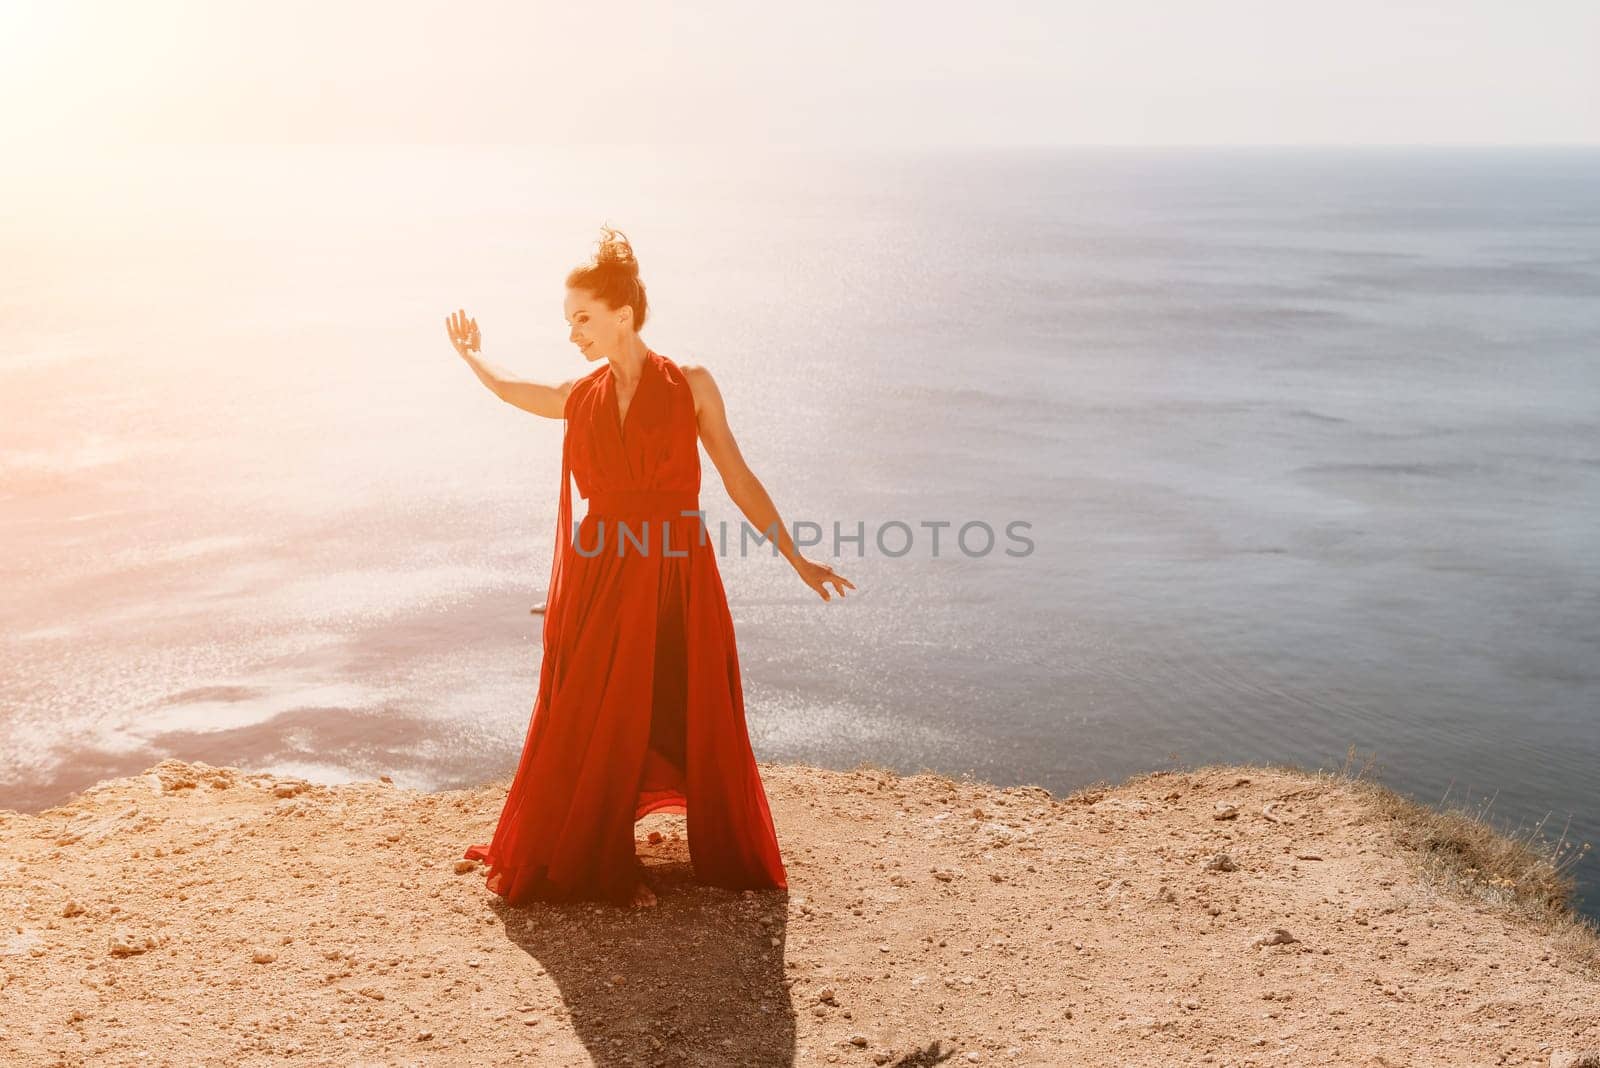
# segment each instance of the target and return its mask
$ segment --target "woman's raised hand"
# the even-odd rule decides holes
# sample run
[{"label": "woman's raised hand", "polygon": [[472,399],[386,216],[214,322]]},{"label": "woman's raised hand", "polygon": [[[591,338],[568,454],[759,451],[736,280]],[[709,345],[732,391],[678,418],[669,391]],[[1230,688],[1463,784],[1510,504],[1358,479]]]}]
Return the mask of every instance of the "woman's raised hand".
[{"label": "woman's raised hand", "polygon": [[447,333],[452,344],[460,355],[464,356],[481,350],[481,336],[475,319],[469,318],[462,309],[446,318]]},{"label": "woman's raised hand", "polygon": [[831,599],[827,584],[833,584],[835,593],[842,599],[845,595],[844,588],[856,589],[849,580],[838,574],[827,564],[817,563],[801,557],[795,565],[795,569],[802,579],[826,602]]}]

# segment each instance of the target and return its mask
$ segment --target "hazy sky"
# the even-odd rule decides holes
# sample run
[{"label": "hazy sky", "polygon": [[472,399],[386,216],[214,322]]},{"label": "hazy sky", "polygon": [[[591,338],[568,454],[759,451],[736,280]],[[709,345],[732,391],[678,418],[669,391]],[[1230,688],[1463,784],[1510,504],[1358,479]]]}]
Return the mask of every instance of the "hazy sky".
[{"label": "hazy sky", "polygon": [[0,0],[0,131],[7,149],[134,142],[249,142],[742,143],[939,145],[1600,142],[1600,3],[1595,0],[1104,0],[1100,2],[860,3],[464,3],[196,0]]}]

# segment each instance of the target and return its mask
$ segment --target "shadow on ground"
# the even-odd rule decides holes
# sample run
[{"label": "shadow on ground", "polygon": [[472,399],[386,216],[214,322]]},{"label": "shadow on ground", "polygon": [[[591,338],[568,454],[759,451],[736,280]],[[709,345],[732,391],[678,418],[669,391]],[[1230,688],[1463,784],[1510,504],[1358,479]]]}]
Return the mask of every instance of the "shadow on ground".
[{"label": "shadow on ground", "polygon": [[572,1027],[596,1064],[684,1068],[792,1065],[795,1058],[795,1017],[785,979],[787,891],[738,892],[695,883],[686,843],[677,838],[639,851],[659,901],[656,906],[636,909],[590,903],[535,903],[518,909],[496,903],[506,934],[557,985]]}]

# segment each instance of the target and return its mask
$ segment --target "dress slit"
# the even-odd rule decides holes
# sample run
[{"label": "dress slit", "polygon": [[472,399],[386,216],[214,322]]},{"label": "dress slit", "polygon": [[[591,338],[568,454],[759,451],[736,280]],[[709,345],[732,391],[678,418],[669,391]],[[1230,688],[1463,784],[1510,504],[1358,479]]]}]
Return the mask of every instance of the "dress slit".
[{"label": "dress slit", "polygon": [[636,819],[651,812],[687,813],[687,650],[682,577],[677,567],[664,568],[657,628],[648,748],[640,780]]}]

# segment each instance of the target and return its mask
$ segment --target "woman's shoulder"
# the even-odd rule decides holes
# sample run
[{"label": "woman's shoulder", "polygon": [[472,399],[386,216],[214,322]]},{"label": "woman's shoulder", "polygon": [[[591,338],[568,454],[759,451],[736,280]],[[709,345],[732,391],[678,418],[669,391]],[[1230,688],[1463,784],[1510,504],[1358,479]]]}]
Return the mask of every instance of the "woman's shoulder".
[{"label": "woman's shoulder", "polygon": [[678,383],[697,387],[698,383],[709,378],[709,373],[704,366],[696,363],[680,363],[652,350],[652,354],[665,376]]},{"label": "woman's shoulder", "polygon": [[709,369],[701,363],[678,363],[661,356],[662,366],[668,377],[687,399],[698,419],[701,413],[708,408],[720,410],[722,401],[718,387]]},{"label": "woman's shoulder", "polygon": [[563,417],[569,417],[574,405],[593,392],[600,379],[609,369],[609,363],[602,362],[599,367],[579,377],[569,381],[563,404]]},{"label": "woman's shoulder", "polygon": [[569,397],[574,394],[579,394],[593,389],[603,375],[609,372],[609,363],[602,361],[599,366],[587,373],[572,380],[570,386]]}]

